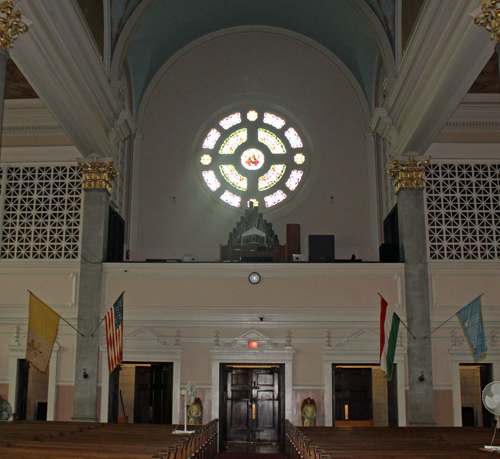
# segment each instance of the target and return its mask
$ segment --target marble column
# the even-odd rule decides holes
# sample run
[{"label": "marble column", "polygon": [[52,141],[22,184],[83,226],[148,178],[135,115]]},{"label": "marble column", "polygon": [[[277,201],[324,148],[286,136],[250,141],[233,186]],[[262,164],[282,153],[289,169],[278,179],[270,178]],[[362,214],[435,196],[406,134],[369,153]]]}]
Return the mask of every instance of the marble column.
[{"label": "marble column", "polygon": [[408,328],[417,339],[408,334],[409,406],[409,426],[435,426],[434,409],[431,336],[426,336],[431,333],[430,322],[430,308],[429,285],[427,258],[427,242],[425,222],[424,195],[424,188],[400,188],[397,193],[398,203],[398,215],[400,246],[401,257],[405,264],[406,314]]},{"label": "marble column", "polygon": [[405,281],[406,311],[407,325],[411,333],[408,333],[409,411],[409,426],[435,426],[434,409],[431,332],[429,281],[427,258],[427,237],[425,221],[424,188],[423,173],[428,168],[429,160],[417,162],[411,156],[406,162],[394,160],[391,168],[388,172],[394,180],[397,191],[400,256],[405,265]]},{"label": "marble column", "polygon": [[[85,336],[77,335],[74,392],[73,415],[73,421],[81,421],[96,422],[98,418],[97,414],[98,392],[99,354],[100,335],[97,329],[103,315],[101,306],[102,290],[102,266],[106,256],[109,212],[110,183],[116,174],[112,163],[100,163],[95,159],[92,163],[79,163],[79,167],[85,172],[86,177],[84,188],[83,220],[81,235],[81,254],[78,296],[78,316],[77,329]],[[110,181],[110,169],[113,176]]]},{"label": "marble column", "polygon": [[2,144],[3,121],[4,107],[4,103],[6,80],[6,71],[7,61],[11,58],[8,52],[1,48],[0,49],[0,148]]},{"label": "marble column", "polygon": [[500,72],[500,42],[498,43],[496,43],[495,48],[494,48],[497,55],[498,60],[499,74]]}]

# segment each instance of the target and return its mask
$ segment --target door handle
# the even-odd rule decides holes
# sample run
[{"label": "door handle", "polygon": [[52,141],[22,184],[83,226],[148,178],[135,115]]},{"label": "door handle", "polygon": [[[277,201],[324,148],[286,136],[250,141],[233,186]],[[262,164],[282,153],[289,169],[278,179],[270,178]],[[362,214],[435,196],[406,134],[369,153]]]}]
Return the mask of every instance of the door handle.
[{"label": "door handle", "polygon": [[252,403],[252,420],[255,420],[256,418],[256,407],[255,403]]}]

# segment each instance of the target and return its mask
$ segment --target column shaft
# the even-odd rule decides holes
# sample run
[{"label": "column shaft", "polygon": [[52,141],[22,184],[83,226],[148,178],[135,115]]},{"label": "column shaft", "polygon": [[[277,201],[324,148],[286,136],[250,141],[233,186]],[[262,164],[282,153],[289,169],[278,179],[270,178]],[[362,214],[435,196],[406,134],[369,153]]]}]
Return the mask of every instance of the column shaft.
[{"label": "column shaft", "polygon": [[421,187],[399,188],[398,194],[398,218],[401,256],[405,263],[406,312],[409,330],[415,335],[416,339],[408,335],[409,398],[409,422],[411,426],[435,426],[434,409],[431,336],[424,339],[430,332],[430,308],[429,285],[427,258],[427,242],[425,222],[424,191]]},{"label": "column shaft", "polygon": [[[77,340],[75,375],[73,420],[95,422],[97,421],[97,392],[99,361],[99,331],[95,333],[93,337],[90,336],[97,327],[100,321],[101,299],[102,265],[107,248],[107,241],[109,210],[109,192],[105,189],[84,189],[83,221],[81,239],[81,258],[78,300],[78,323],[77,327],[85,336],[78,335]],[[84,378],[84,369],[88,376]]]},{"label": "column shaft", "polygon": [[9,53],[2,48],[0,48],[0,148],[2,144],[3,121],[4,109],[4,103],[6,80],[6,70],[7,62],[10,58]]}]

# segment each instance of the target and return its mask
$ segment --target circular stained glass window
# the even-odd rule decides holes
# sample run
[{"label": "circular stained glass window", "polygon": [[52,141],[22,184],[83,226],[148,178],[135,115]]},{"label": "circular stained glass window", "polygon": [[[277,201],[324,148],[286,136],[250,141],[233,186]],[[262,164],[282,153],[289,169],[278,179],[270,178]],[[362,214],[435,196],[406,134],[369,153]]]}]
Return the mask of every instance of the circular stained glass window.
[{"label": "circular stained glass window", "polygon": [[236,207],[261,204],[268,208],[280,205],[296,193],[304,180],[308,163],[308,151],[299,128],[283,116],[273,111],[259,110],[251,106],[248,110],[232,112],[219,118],[206,129],[201,139],[197,162],[201,171],[200,175],[210,193],[214,193],[225,205]]}]

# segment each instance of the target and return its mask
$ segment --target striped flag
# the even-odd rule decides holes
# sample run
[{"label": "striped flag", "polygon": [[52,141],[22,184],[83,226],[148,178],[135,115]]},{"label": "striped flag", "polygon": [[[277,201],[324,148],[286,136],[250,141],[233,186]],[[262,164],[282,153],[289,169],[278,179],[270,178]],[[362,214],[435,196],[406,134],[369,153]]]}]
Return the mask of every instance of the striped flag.
[{"label": "striped flag", "polygon": [[115,368],[122,362],[123,358],[123,297],[124,293],[122,293],[105,316],[107,347],[109,373],[112,373]]},{"label": "striped flag", "polygon": [[487,350],[483,321],[481,303],[481,298],[480,296],[456,313],[456,315],[461,325],[470,348],[474,361],[478,362],[486,358]]},{"label": "striped flag", "polygon": [[388,304],[382,296],[381,298],[380,329],[380,366],[385,375],[388,380],[392,380],[393,365],[397,341],[398,332],[400,320],[399,316],[388,308]]},{"label": "striped flag", "polygon": [[51,356],[58,330],[60,316],[53,310],[32,293],[30,291],[29,306],[29,312],[27,342],[25,359],[31,363],[39,370],[44,373],[46,372]]}]

